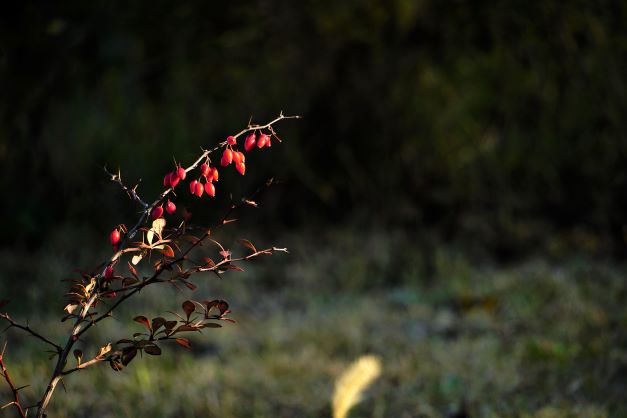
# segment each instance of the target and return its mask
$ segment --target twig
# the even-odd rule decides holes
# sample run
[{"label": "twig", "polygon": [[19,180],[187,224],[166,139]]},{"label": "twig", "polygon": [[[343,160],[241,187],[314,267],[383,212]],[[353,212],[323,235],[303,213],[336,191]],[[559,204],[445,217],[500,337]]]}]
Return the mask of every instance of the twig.
[{"label": "twig", "polygon": [[3,361],[3,357],[6,349],[6,341],[3,347],[2,352],[0,352],[0,371],[3,377],[12,391],[14,400],[11,402],[3,406],[0,409],[3,409],[9,406],[14,405],[16,410],[21,418],[26,418],[26,410],[22,407],[21,402],[19,395],[19,389],[15,387],[11,379],[9,374]]},{"label": "twig", "polygon": [[9,327],[14,327],[25,331],[44,342],[54,347],[58,354],[62,351],[62,347],[53,342],[31,328],[27,325],[22,325],[16,322],[6,313],[0,313],[0,317],[10,323]]}]

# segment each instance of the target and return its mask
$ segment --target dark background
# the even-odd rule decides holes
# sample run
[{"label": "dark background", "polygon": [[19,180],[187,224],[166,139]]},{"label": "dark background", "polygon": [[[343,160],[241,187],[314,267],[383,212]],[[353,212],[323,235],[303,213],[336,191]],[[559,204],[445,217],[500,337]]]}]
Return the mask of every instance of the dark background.
[{"label": "dark background", "polygon": [[274,215],[265,218],[278,229],[352,222],[401,227],[425,239],[460,245],[475,255],[506,261],[536,252],[560,257],[572,249],[604,257],[625,255],[627,196],[627,144],[626,133],[627,7],[623,1],[530,2],[402,1],[370,2],[264,1],[250,2],[72,2],[12,5],[0,16],[0,169],[2,173],[2,246],[36,248],[56,224],[85,223],[103,234],[119,221],[119,211],[129,207],[107,183],[101,167],[120,168],[127,182],[145,179],[139,190],[152,196],[174,157],[189,162],[200,145],[209,146],[245,126],[249,118],[262,123],[282,111],[303,116],[303,121],[281,123],[277,130],[287,139],[270,157],[259,157],[249,167],[249,186],[270,174],[283,182],[266,200]]}]

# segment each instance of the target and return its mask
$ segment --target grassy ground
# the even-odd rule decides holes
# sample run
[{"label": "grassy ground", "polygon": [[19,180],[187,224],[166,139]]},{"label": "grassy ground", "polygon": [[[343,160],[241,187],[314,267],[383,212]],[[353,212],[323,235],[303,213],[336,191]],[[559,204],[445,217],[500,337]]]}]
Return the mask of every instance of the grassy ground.
[{"label": "grassy ground", "polygon": [[[50,407],[50,417],[329,417],[334,380],[351,361],[364,354],[380,355],[384,371],[359,405],[351,411],[350,417],[445,417],[464,406],[470,417],[600,417],[627,415],[623,400],[627,382],[627,316],[625,272],[621,267],[581,261],[552,265],[536,260],[514,266],[495,268],[471,265],[458,255],[444,251],[436,251],[435,279],[426,282],[418,272],[420,254],[403,234],[369,232],[358,235],[341,232],[316,235],[316,249],[312,248],[313,233],[286,237],[279,243],[291,246],[292,255],[269,258],[221,280],[208,276],[202,279],[198,298],[222,297],[230,301],[238,323],[194,338],[191,352],[179,347],[165,347],[163,356],[138,359],[120,373],[103,366],[72,375],[66,382],[67,392],[59,390]],[[89,254],[63,252],[61,232],[35,265],[25,265],[28,255],[1,254],[6,276],[2,276],[2,294],[19,295],[29,303],[8,305],[20,317],[60,338],[65,326],[58,322],[59,315],[47,316],[50,303],[38,313],[26,314],[25,304],[44,301],[63,290],[57,279],[72,270],[72,265]],[[155,315],[175,308],[188,296],[165,288],[145,292],[114,319],[103,322],[97,338],[84,341],[85,352],[95,352],[97,345],[128,336],[140,329],[129,319],[138,314]],[[52,365],[38,343],[10,330],[7,362],[17,384],[33,384],[23,393],[27,397],[40,393]],[[5,386],[0,386],[1,399],[9,399]],[[2,416],[11,416],[12,411],[2,410]]]}]

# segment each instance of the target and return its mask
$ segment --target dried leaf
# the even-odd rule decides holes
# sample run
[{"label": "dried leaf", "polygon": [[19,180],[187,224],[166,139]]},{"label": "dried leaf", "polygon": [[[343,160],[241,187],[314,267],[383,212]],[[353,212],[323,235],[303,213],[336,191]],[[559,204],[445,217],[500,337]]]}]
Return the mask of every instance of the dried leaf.
[{"label": "dried leaf", "polygon": [[151,355],[159,355],[161,354],[161,350],[158,346],[154,345],[149,345],[145,347],[144,348],[144,352]]},{"label": "dried leaf", "polygon": [[149,320],[144,316],[138,316],[134,318],[134,322],[135,321],[143,325],[149,330],[151,330],[151,324]]},{"label": "dried leaf", "polygon": [[204,257],[203,260],[205,262],[206,266],[211,267],[215,266],[215,262],[210,258]]},{"label": "dried leaf", "polygon": [[166,224],[166,222],[165,218],[159,218],[153,221],[151,230],[154,230],[155,233],[161,240],[162,232]]},{"label": "dried leaf", "polygon": [[112,349],[111,343],[108,343],[107,345],[100,348],[98,353],[96,357],[102,357]]},{"label": "dried leaf", "polygon": [[68,312],[70,314],[80,305],[74,304],[69,304],[65,306],[64,311]]},{"label": "dried leaf", "polygon": [[195,305],[192,301],[188,300],[187,300],[183,302],[182,306],[183,310],[186,314],[188,319],[189,319],[191,315],[195,310]]},{"label": "dried leaf", "polygon": [[238,242],[239,243],[244,246],[250,249],[253,253],[257,252],[257,251],[254,245],[249,240],[245,239],[239,239]]},{"label": "dried leaf", "polygon": [[189,340],[186,338],[176,338],[175,342],[185,348],[191,349],[191,344]]}]

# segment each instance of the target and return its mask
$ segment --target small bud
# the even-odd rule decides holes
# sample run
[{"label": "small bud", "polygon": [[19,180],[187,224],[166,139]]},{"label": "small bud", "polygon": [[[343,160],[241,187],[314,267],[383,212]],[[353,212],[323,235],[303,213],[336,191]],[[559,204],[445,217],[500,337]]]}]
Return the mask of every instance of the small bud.
[{"label": "small bud", "polygon": [[114,271],[113,267],[110,265],[108,265],[105,270],[104,274],[104,278],[107,280],[109,280],[113,277]]}]

